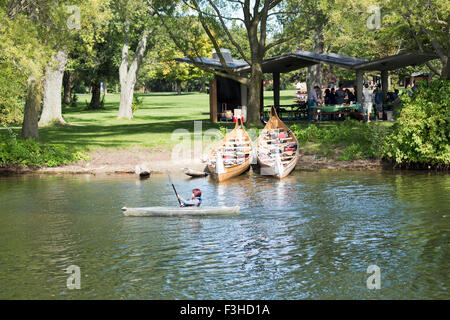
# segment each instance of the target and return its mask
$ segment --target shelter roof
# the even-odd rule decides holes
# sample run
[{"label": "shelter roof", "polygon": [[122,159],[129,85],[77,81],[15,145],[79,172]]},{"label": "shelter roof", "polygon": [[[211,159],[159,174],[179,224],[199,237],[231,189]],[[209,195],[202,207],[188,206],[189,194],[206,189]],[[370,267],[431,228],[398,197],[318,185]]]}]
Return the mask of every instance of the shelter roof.
[{"label": "shelter roof", "polygon": [[[330,64],[349,69],[369,71],[374,71],[393,70],[412,65],[417,65],[438,58],[436,55],[407,52],[370,61],[349,56],[342,55],[334,53],[317,53],[300,50],[269,58],[263,61],[262,68],[264,73],[275,73],[273,72],[285,73],[320,63]],[[227,62],[227,67],[236,72],[250,72],[250,67],[245,61],[233,59]],[[220,70],[224,69],[219,59],[202,57],[204,58],[193,58],[197,63],[201,63],[208,67]],[[176,58],[177,61],[194,64],[190,58]]]},{"label": "shelter roof", "polygon": [[417,53],[411,52],[405,52],[399,54],[378,59],[373,60],[368,62],[357,65],[354,69],[361,70],[368,70],[366,71],[375,70],[381,71],[384,70],[393,70],[408,66],[413,66],[422,64],[431,60],[437,59],[439,57],[437,55]]}]

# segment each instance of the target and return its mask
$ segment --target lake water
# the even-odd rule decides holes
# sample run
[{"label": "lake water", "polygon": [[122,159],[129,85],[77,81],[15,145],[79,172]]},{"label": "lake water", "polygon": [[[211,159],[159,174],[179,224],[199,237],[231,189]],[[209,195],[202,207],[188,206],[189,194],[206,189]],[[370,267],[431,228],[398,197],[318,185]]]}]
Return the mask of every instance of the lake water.
[{"label": "lake water", "polygon": [[[219,185],[208,179],[189,180],[181,176],[172,178],[180,194],[188,198],[191,188],[198,187],[203,191],[204,205],[240,205],[242,213],[238,216],[201,218],[137,218],[123,217],[120,208],[124,206],[173,206],[177,204],[166,176],[156,176],[141,182],[133,176],[42,176],[0,177],[0,299],[450,299],[450,175],[421,172],[298,172],[281,181],[254,175],[250,173]],[[66,285],[69,275],[64,272],[71,265],[79,265],[81,273],[81,290],[69,290]],[[369,290],[366,285],[371,264],[380,267],[381,290]]]}]

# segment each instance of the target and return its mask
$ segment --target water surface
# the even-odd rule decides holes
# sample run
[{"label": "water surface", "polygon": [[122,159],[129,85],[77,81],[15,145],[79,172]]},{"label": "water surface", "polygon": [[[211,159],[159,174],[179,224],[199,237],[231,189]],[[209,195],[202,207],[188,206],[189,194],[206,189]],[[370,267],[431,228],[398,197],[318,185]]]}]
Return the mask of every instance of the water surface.
[{"label": "water surface", "polygon": [[[125,218],[119,209],[124,206],[175,206],[177,202],[165,176],[155,176],[143,182],[129,176],[28,176],[0,178],[0,299],[17,299],[449,299],[450,239],[450,175],[421,172],[396,173],[388,172],[316,172],[312,173],[296,173],[281,181],[249,174],[218,185],[208,179],[189,180],[182,177],[172,177],[180,194],[188,197],[192,188],[198,187],[203,191],[204,205],[241,205],[241,215],[232,217],[188,218]],[[81,290],[69,290],[66,286],[68,275],[64,271],[70,264],[81,267]],[[377,265],[381,271],[381,290],[368,290],[366,284],[369,265]]]}]

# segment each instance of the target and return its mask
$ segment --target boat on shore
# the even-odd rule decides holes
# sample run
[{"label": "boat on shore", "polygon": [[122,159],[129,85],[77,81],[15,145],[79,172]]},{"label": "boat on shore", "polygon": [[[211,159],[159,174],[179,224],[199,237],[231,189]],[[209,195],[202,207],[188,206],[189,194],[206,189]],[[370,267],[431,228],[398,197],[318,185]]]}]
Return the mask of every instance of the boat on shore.
[{"label": "boat on shore", "polygon": [[245,129],[241,119],[237,119],[235,128],[220,141],[213,149],[210,153],[208,159],[208,168],[211,173],[211,176],[218,181],[221,182],[240,175],[249,169],[251,163],[252,141]]},{"label": "boat on shore", "polygon": [[277,114],[274,106],[271,107],[271,116],[265,127],[258,138],[256,150],[257,154],[257,160],[260,174],[272,176],[282,179],[289,175],[294,169],[297,163],[299,156],[299,144],[295,135],[280,119]]},{"label": "boat on shore", "polygon": [[183,168],[182,171],[187,175],[193,178],[205,177],[209,175],[209,173],[204,171],[199,171],[188,168]]},{"label": "boat on shore", "polygon": [[124,216],[133,217],[170,217],[193,216],[215,216],[230,215],[239,214],[240,210],[239,205],[234,207],[152,207],[130,208],[122,207],[122,212]]}]

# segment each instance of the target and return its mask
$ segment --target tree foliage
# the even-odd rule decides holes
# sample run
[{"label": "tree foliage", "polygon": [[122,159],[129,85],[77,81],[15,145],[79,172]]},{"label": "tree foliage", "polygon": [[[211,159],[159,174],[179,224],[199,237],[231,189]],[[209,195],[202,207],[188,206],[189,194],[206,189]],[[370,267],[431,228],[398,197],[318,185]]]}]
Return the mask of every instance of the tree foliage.
[{"label": "tree foliage", "polygon": [[446,80],[434,80],[430,83],[424,82],[419,82],[418,91],[411,97],[407,94],[402,95],[402,101],[403,105],[400,116],[395,125],[392,134],[387,138],[385,146],[385,157],[393,160],[401,166],[425,166],[448,167],[450,163],[450,81]]}]

